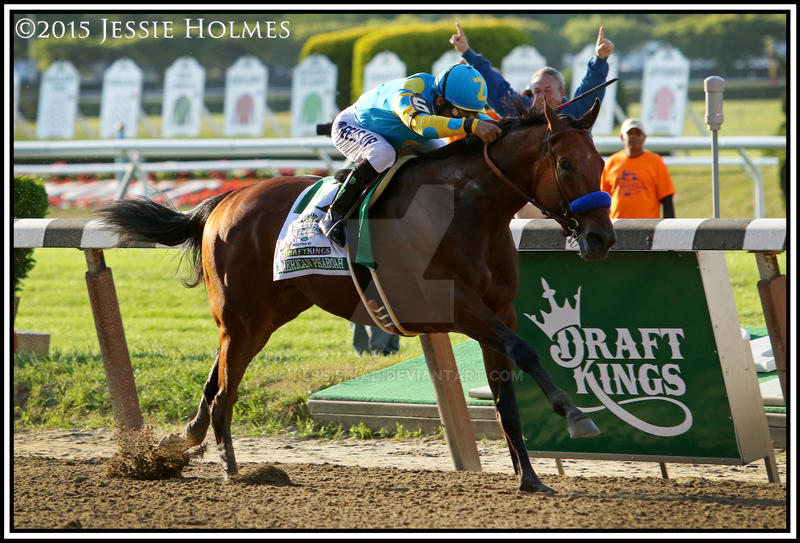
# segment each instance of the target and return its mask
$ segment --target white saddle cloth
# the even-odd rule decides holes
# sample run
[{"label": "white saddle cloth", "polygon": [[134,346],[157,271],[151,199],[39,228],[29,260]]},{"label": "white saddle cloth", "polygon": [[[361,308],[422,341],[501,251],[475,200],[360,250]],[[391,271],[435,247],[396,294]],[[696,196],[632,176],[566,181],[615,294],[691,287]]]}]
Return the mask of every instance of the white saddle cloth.
[{"label": "white saddle cloth", "polygon": [[325,214],[326,207],[331,203],[340,185],[330,176],[304,190],[295,201],[285,221],[276,244],[273,265],[273,279],[276,281],[309,274],[334,275],[350,275],[345,250],[335,245],[320,231],[318,222]]}]

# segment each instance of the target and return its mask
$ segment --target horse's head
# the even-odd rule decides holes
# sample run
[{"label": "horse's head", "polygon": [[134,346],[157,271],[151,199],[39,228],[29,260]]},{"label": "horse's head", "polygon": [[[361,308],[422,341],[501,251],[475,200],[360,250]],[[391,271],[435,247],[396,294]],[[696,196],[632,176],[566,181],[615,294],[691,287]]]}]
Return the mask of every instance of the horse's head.
[{"label": "horse's head", "polygon": [[548,127],[545,138],[545,152],[533,168],[534,199],[556,220],[561,224],[567,234],[575,237],[578,243],[581,257],[587,260],[601,260],[606,258],[609,250],[616,240],[614,230],[609,216],[610,196],[599,189],[604,163],[596,149],[589,132],[599,113],[600,101],[596,99],[593,107],[580,119],[573,123],[564,118],[559,118],[554,109],[545,103],[545,116]]},{"label": "horse's head", "polygon": [[[581,257],[587,260],[603,260],[616,240],[609,214],[610,196],[599,189],[604,164],[589,133],[601,108],[599,101],[580,119],[562,118],[546,103],[544,112],[530,109],[530,104],[512,98],[507,104],[518,113],[498,121],[504,136],[493,143],[484,143],[475,135],[421,155],[436,162],[428,176],[440,174],[462,187],[461,201],[467,206],[497,220],[505,228],[513,214],[520,209],[525,201],[531,202],[561,225],[566,235],[574,237],[579,245]],[[474,157],[479,145],[483,148],[483,163],[465,166],[466,161]],[[495,182],[498,178],[505,183],[506,190],[497,190]],[[485,175],[484,168],[487,164],[494,175]]]}]

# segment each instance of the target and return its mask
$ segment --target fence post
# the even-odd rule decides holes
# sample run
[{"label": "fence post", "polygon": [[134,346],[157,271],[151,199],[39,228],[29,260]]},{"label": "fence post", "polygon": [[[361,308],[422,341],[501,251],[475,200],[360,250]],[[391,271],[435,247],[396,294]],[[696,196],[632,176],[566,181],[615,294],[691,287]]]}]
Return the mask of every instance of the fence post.
[{"label": "fence post", "polygon": [[143,422],[121,316],[112,276],[111,269],[106,267],[102,250],[96,249],[84,250],[87,263],[86,281],[99,342],[115,421],[118,426],[125,430],[137,429],[143,427]]},{"label": "fence post", "polygon": [[481,471],[481,466],[476,444],[475,437],[448,334],[444,333],[420,334],[420,339],[434,389],[441,421],[443,423],[445,436],[456,470]]}]

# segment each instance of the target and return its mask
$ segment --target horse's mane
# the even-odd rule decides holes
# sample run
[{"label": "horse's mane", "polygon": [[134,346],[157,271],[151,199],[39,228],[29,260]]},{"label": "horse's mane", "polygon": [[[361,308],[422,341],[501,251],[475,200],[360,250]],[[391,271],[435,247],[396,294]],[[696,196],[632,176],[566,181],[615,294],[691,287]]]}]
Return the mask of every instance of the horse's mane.
[{"label": "horse's mane", "polygon": [[[521,96],[517,95],[508,98],[505,103],[512,111],[512,115],[501,119],[496,123],[505,135],[515,130],[530,126],[547,124],[544,112],[531,109],[528,103]],[[440,148],[429,151],[421,151],[417,153],[419,157],[433,159],[441,159],[456,156],[474,155],[476,152],[480,152],[483,145],[482,140],[474,134],[470,134],[465,137]],[[576,126],[577,120],[570,116],[566,115],[560,117],[567,119],[572,126]]]}]

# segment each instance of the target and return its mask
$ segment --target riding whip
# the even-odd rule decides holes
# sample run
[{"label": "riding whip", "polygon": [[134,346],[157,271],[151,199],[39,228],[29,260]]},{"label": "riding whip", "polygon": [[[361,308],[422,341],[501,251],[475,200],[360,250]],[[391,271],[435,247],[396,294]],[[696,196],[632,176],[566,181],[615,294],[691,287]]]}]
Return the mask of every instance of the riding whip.
[{"label": "riding whip", "polygon": [[614,78],[601,84],[564,103],[560,105],[553,108],[556,112],[557,111],[576,101],[581,99],[617,81],[619,78]]}]

